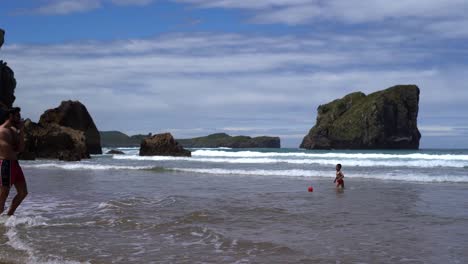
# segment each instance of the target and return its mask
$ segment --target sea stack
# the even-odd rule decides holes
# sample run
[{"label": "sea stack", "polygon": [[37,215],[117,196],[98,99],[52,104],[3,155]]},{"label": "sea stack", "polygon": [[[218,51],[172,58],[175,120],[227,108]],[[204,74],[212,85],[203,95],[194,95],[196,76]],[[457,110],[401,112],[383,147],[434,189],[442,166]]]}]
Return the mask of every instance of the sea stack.
[{"label": "sea stack", "polygon": [[36,158],[57,159],[67,161],[78,161],[82,159],[90,158],[90,154],[102,154],[99,133],[90,115],[85,106],[78,101],[63,101],[59,107],[47,110],[41,115],[39,123],[35,123],[28,119],[25,125],[25,150],[20,156],[21,159],[32,159]]},{"label": "sea stack", "polygon": [[143,139],[141,143],[139,155],[142,156],[184,156],[189,157],[191,156],[191,152],[183,148],[173,137],[170,133],[162,133],[164,134],[159,134]]},{"label": "sea stack", "polygon": [[81,102],[68,100],[69,101],[62,101],[60,105],[56,108],[48,110],[41,115],[39,123],[40,124],[45,127],[51,124],[56,124],[60,126],[66,127],[81,131],[84,133],[85,137],[87,150],[91,154],[102,154],[102,150],[100,140],[100,134],[93,120],[86,107]]},{"label": "sea stack", "polygon": [[399,85],[367,95],[361,92],[351,93],[342,98],[318,107],[317,121],[315,125],[304,138],[300,147],[307,149],[418,149],[421,136],[417,126],[420,89],[415,85]]}]

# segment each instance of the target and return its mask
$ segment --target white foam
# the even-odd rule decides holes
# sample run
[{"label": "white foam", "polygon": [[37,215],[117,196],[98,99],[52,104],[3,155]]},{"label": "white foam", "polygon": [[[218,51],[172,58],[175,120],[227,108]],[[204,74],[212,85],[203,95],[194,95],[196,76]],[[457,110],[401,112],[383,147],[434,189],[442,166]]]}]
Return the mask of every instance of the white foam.
[{"label": "white foam", "polygon": [[45,259],[36,256],[35,250],[24,241],[23,241],[18,233],[17,225],[27,224],[30,227],[38,225],[42,225],[44,223],[36,221],[38,219],[44,219],[40,217],[30,218],[32,217],[21,217],[11,216],[6,220],[5,225],[8,229],[6,233],[8,240],[7,244],[17,250],[26,252],[28,256],[27,261],[28,264],[73,264],[90,263],[88,262],[84,262],[70,261],[64,260],[60,257],[50,256]]},{"label": "white foam", "polygon": [[418,167],[428,168],[441,167],[445,167],[462,168],[468,165],[468,161],[442,160],[404,160],[400,159],[394,160],[375,160],[355,159],[343,160],[338,158],[320,159],[313,158],[305,159],[264,158],[248,157],[236,158],[238,157],[195,157],[181,157],[159,156],[147,156],[128,155],[124,156],[114,156],[113,159],[126,160],[151,161],[179,161],[200,162],[223,163],[246,164],[270,164],[279,163],[302,164],[311,164],[331,166],[341,163],[348,167]]},{"label": "white foam", "polygon": [[402,159],[431,160],[439,160],[462,161],[468,161],[468,155],[445,154],[441,155],[435,154],[413,153],[407,154],[394,154],[372,153],[317,153],[295,152],[291,153],[271,152],[241,151],[231,152],[233,151],[207,150],[197,150],[191,153],[193,157],[241,157],[245,158],[252,157],[250,158],[259,157],[281,157],[326,158],[349,159]]},{"label": "white foam", "polygon": [[155,167],[149,166],[131,166],[113,165],[91,164],[87,164],[78,162],[76,163],[56,163],[34,164],[25,164],[21,166],[28,168],[57,168],[67,170],[140,170],[151,169]]},{"label": "white foam", "polygon": [[[261,170],[257,169],[253,170],[227,169],[209,169],[187,168],[174,168],[175,171],[180,171],[207,174],[230,175],[264,176],[276,176],[289,178],[290,177],[321,177],[334,179],[334,174],[329,171],[303,170],[299,169],[285,170]],[[350,173],[346,173],[345,178],[364,178],[368,179],[391,180],[417,182],[468,182],[468,176],[459,176],[443,175],[433,176],[425,174],[413,174],[391,173],[382,174],[370,173],[362,173],[356,174]]]},{"label": "white foam", "polygon": [[46,220],[47,222],[47,219],[41,216],[29,217],[30,216],[21,217],[11,216],[13,217],[8,217],[8,218],[5,222],[5,226],[8,227],[15,227],[19,225],[26,225],[30,227],[37,226],[45,226],[47,225]]}]

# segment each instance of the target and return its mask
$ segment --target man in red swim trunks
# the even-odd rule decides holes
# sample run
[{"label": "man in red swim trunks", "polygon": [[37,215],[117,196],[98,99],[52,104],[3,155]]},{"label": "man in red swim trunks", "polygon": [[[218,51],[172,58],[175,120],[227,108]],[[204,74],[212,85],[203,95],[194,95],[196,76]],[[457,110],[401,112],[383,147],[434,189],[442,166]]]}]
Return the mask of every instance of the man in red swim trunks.
[{"label": "man in red swim trunks", "polygon": [[0,186],[0,214],[3,213],[6,200],[9,194],[11,186],[16,186],[17,194],[13,199],[7,214],[10,216],[14,214],[17,208],[28,194],[26,182],[21,168],[18,162],[17,154],[24,150],[24,123],[21,118],[19,106],[8,110],[6,120],[0,127],[0,171],[1,175]]}]

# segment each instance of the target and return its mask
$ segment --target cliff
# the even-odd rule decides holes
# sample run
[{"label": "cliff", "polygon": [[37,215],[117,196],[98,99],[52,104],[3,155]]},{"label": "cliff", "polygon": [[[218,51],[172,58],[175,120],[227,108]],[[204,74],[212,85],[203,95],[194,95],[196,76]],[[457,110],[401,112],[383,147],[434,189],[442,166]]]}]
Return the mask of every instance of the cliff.
[{"label": "cliff", "polygon": [[[12,107],[15,100],[16,99],[14,95],[15,90],[16,86],[16,82],[13,70],[8,66],[6,62],[0,60],[0,123],[3,123],[5,118],[6,118],[6,114],[5,110]],[[5,32],[3,29],[0,29],[0,49],[4,42],[4,38]]]},{"label": "cliff", "polygon": [[307,149],[418,149],[421,135],[417,127],[417,120],[419,105],[419,99],[420,89],[415,85],[397,85],[385,90],[366,95],[360,92],[352,93],[342,98],[318,107],[318,113],[315,125],[304,138],[300,147]]}]

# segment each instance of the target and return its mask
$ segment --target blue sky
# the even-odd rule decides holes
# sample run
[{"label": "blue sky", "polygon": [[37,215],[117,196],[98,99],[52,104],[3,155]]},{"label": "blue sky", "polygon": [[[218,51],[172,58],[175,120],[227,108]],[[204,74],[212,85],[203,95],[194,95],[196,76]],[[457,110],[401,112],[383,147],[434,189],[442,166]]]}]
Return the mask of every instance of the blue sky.
[{"label": "blue sky", "polygon": [[280,136],[284,147],[297,147],[304,136],[314,124],[318,105],[343,96],[354,91],[372,92],[398,84],[417,84],[421,90],[419,126],[423,136],[421,143],[423,148],[468,148],[468,2],[464,0],[410,0],[397,2],[378,0],[254,0],[80,0],[25,0],[21,1],[2,1],[0,8],[0,28],[7,30],[6,41],[0,52],[0,59],[5,60],[14,69],[18,83],[16,104],[22,107],[24,115],[36,121],[46,109],[58,106],[63,99],[79,100],[87,106],[100,130],[119,130],[130,134],[168,131],[180,138],[206,135],[217,131],[231,134]]}]

